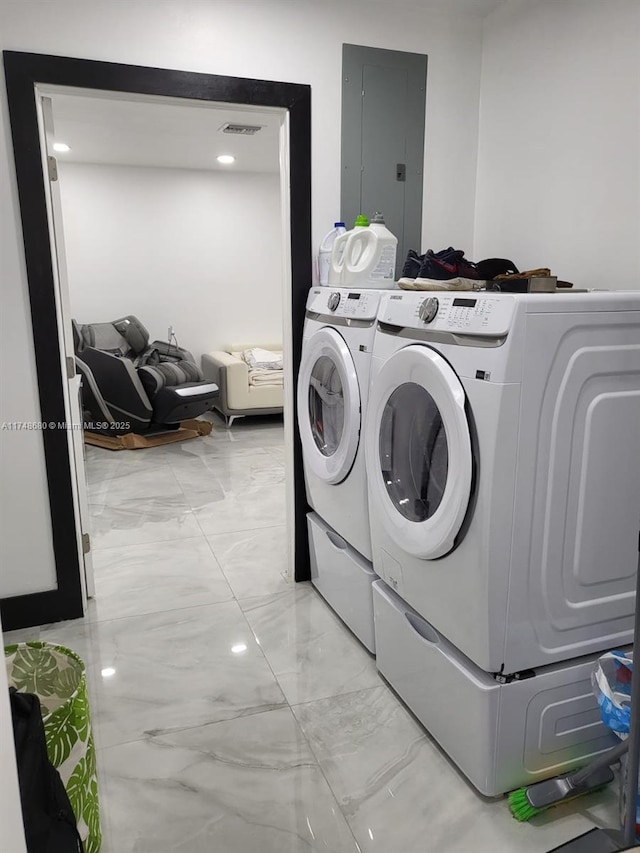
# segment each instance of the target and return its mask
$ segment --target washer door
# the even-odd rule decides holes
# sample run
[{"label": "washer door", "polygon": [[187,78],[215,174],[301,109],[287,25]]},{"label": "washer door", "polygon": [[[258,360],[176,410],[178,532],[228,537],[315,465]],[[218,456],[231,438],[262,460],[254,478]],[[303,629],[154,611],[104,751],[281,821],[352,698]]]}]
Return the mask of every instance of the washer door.
[{"label": "washer door", "polygon": [[470,430],[465,411],[465,392],[457,376],[447,362],[434,350],[422,345],[411,345],[394,353],[383,365],[372,386],[369,400],[366,450],[367,470],[371,499],[377,511],[376,515],[396,544],[406,552],[423,559],[435,559],[451,550],[464,519],[471,495],[472,479],[472,455]]},{"label": "washer door", "polygon": [[298,383],[298,418],[305,464],[317,477],[330,484],[340,483],[348,475],[356,456],[360,434],[360,392],[354,363],[348,347],[341,335],[334,329],[324,326],[305,342]]}]

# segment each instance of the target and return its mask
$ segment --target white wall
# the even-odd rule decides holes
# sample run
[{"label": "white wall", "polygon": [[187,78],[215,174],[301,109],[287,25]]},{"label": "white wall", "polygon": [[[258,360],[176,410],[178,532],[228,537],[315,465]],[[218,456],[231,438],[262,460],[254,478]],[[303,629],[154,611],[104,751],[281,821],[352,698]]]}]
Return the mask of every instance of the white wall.
[{"label": "white wall", "polygon": [[424,217],[423,228],[427,244],[435,246],[451,241],[470,246],[473,226],[472,202],[474,198],[481,33],[481,22],[474,18],[363,0],[316,2],[312,0],[191,0],[150,2],[137,0],[114,4],[108,0],[27,0],[1,0],[3,48],[50,53],[96,59],[311,84],[312,90],[313,224],[315,245],[333,223],[339,209],[341,77],[341,54],[343,42],[428,54],[427,114]]},{"label": "white wall", "polygon": [[[25,429],[17,430],[2,428],[0,432],[0,481],[3,485],[0,495],[0,596],[4,597],[56,588],[50,516],[44,456],[41,433]],[[29,301],[26,285],[25,265],[18,210],[15,173],[13,167],[6,100],[4,96],[0,105],[0,264],[2,287],[0,315],[0,425],[12,422],[39,423],[40,417]],[[4,94],[4,74],[0,69],[0,88]]]},{"label": "white wall", "polygon": [[509,258],[522,268],[549,266],[560,276],[584,287],[640,288],[640,3],[636,0],[546,0],[538,3],[513,2],[489,16],[484,25],[475,240],[475,259],[496,256]]},{"label": "white wall", "polygon": [[201,354],[233,342],[278,342],[282,340],[282,267],[279,175],[275,173],[242,173],[64,163],[59,169],[72,314],[80,323],[109,321],[130,313],[139,317],[154,339],[166,340],[168,325],[173,326],[180,344],[191,351],[199,364]]}]

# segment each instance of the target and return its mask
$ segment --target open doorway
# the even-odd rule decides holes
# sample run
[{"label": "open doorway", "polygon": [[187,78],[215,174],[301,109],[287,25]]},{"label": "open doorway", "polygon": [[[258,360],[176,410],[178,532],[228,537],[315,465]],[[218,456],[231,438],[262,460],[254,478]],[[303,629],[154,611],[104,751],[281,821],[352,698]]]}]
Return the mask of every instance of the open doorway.
[{"label": "open doorway", "polygon": [[[286,456],[283,438],[283,313],[291,298],[283,276],[289,225],[282,218],[281,159],[287,160],[288,140],[280,152],[284,109],[263,110],[194,101],[39,87],[47,157],[56,180],[49,180],[55,237],[63,330],[75,323],[74,358],[81,377],[86,447],[74,448],[87,594],[97,599],[89,614],[133,614],[174,603],[177,590],[171,588],[181,574],[182,601],[204,601],[228,592],[216,565],[217,561],[237,594],[279,588],[290,569],[291,537],[286,510]],[[198,395],[192,415],[214,432],[207,436],[123,453],[103,447],[116,439],[91,431],[90,421],[102,419],[94,397],[118,420],[127,417],[114,403],[137,402],[129,373],[120,374],[122,355],[102,355],[113,345],[129,346],[131,325],[144,339],[124,356],[135,365],[147,401],[154,405],[156,382],[188,368],[188,392],[218,384],[216,396]],[[178,435],[163,425],[154,430],[139,424],[141,440],[162,442]],[[253,369],[247,362],[263,351],[274,354],[274,370]],[[167,356],[160,371],[153,364]]]},{"label": "open doorway", "polygon": [[[71,304],[61,311],[55,263],[56,253],[45,254],[59,235],[49,228],[51,217],[43,222],[47,199],[43,184],[33,172],[36,160],[46,155],[41,126],[39,150],[34,150],[34,136],[38,134],[37,111],[33,111],[33,96],[48,98],[58,99],[61,124],[70,120],[68,109],[73,98],[77,107],[89,94],[103,111],[106,103],[128,105],[139,96],[161,100],[163,106],[175,98],[192,99],[194,115],[211,117],[221,104],[243,110],[258,111],[277,139],[281,217],[285,239],[281,242],[283,295],[281,306],[285,360],[285,456],[287,463],[287,502],[289,573],[302,580],[309,573],[303,512],[294,512],[295,504],[305,507],[299,449],[294,434],[292,395],[299,356],[304,301],[309,283],[310,238],[309,181],[309,87],[286,84],[261,83],[201,75],[21,54],[4,54],[23,223],[43,421],[68,422],[71,393],[64,380],[68,344]],[[82,463],[76,459],[74,471],[74,447],[68,436],[54,430],[43,432],[52,514],[57,570],[57,589],[5,599],[1,604],[5,628],[18,627],[82,615],[85,594],[76,479],[81,478]],[[184,99],[174,109],[189,110]],[[193,141],[193,134],[185,133],[182,139]],[[70,206],[80,207],[77,194]],[[169,325],[179,332],[178,324],[169,319]],[[76,174],[88,165],[77,163]],[[61,164],[61,177],[70,164]],[[211,341],[214,348],[223,342]]]}]

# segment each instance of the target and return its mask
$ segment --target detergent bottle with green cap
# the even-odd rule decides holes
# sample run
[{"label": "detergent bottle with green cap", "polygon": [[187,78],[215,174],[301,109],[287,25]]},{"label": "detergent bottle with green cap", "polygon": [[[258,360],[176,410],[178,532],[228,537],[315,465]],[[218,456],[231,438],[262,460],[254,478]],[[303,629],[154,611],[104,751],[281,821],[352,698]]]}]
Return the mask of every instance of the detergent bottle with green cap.
[{"label": "detergent bottle with green cap", "polygon": [[342,287],[378,288],[393,288],[395,284],[395,269],[398,239],[386,226],[382,213],[377,212],[367,228],[351,232],[343,254],[342,275]]},{"label": "detergent bottle with green cap", "polygon": [[344,261],[350,238],[356,233],[369,227],[369,222],[367,218],[364,214],[358,214],[355,221],[353,229],[345,232],[336,237],[333,242],[330,262],[328,272],[328,285],[340,287],[343,286],[343,279]]}]

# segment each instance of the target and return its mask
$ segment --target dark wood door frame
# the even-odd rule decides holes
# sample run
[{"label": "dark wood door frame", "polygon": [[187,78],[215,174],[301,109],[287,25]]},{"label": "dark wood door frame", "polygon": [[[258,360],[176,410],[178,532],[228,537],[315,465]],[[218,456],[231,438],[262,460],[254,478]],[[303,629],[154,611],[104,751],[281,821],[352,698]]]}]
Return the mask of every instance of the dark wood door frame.
[{"label": "dark wood door frame", "polygon": [[[190,99],[286,109],[289,114],[290,142],[290,214],[294,383],[299,370],[305,305],[311,279],[311,93],[309,85],[240,78],[28,53],[4,51],[4,62],[22,226],[36,361],[41,421],[58,423],[66,420],[52,261],[34,86],[38,84]],[[1,622],[6,630],[80,617],[83,611],[69,451],[65,430],[42,430],[51,516],[57,586],[54,590],[10,597],[0,601]],[[301,448],[296,422],[294,450],[295,516],[295,581],[309,579],[309,560],[306,521],[306,505]]]}]

